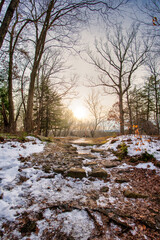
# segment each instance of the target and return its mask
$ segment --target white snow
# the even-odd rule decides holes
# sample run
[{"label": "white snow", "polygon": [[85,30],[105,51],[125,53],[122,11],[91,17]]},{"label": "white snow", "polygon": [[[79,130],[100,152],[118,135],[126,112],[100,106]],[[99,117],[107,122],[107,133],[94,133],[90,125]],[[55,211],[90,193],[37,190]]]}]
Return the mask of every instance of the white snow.
[{"label": "white snow", "polygon": [[[37,222],[38,227],[40,230],[38,234],[32,233],[30,239],[36,240],[40,239],[44,229],[49,228],[51,223],[51,218],[54,222],[54,229],[58,228],[62,222],[62,226],[61,231],[69,235],[71,233],[76,240],[86,240],[90,237],[94,227],[94,223],[85,210],[81,210],[76,209],[56,215],[55,211],[47,208],[48,205],[71,203],[74,201],[79,201],[82,205],[88,201],[91,193],[95,193],[105,186],[109,186],[109,191],[103,195],[100,195],[96,202],[98,207],[104,207],[109,203],[114,205],[117,201],[116,197],[111,197],[111,190],[114,184],[115,188],[116,186],[113,178],[110,183],[97,179],[93,181],[86,178],[81,179],[65,178],[60,174],[55,174],[54,178],[44,178],[49,175],[41,170],[30,167],[19,161],[19,157],[28,157],[34,153],[38,153],[44,150],[45,144],[33,137],[28,137],[29,142],[22,143],[14,141],[3,143],[0,144],[0,228],[5,220],[14,221],[17,215],[26,210],[32,212],[37,211],[42,208],[46,208],[43,214],[44,219]],[[116,141],[111,143],[115,138],[110,138],[107,143],[100,147],[108,152],[109,160],[114,160],[115,156],[108,150],[110,149],[117,150],[117,146],[123,142],[125,142],[128,147],[128,155],[133,156],[140,154],[146,151],[151,154],[160,162],[160,141],[150,137],[142,136],[129,135],[116,137]],[[140,163],[134,166],[124,163],[116,167],[121,169],[130,168],[141,168],[159,171],[159,169],[151,162],[146,163]],[[92,147],[79,147],[79,151],[82,153],[89,153]],[[18,186],[17,182],[19,175],[24,176],[26,180]],[[91,167],[83,167],[87,174],[91,171]],[[28,204],[31,199],[33,202],[28,208]],[[83,163],[94,161],[86,159]],[[25,240],[26,237],[22,238],[18,235],[21,239]],[[124,187],[122,183],[120,188]],[[22,167],[20,172],[18,169]],[[129,184],[126,182],[125,186]],[[21,234],[18,231],[17,234]]]},{"label": "white snow", "polygon": [[5,218],[9,220],[13,220],[14,219],[14,215],[16,212],[11,208],[15,205],[19,205],[18,204],[21,198],[19,197],[22,192],[22,191],[21,187],[16,186],[16,188],[13,183],[13,182],[18,174],[18,170],[21,163],[18,159],[20,157],[26,157],[33,153],[37,153],[43,151],[45,145],[41,143],[41,141],[33,137],[29,137],[27,138],[32,141],[22,143],[13,141],[0,144],[0,196],[2,193],[3,197],[0,201],[0,218]]},{"label": "white snow", "polygon": [[[63,226],[61,230],[67,234],[68,236],[71,232],[74,239],[83,240],[87,240],[90,236],[91,233],[94,228],[94,223],[91,221],[90,220],[86,211],[82,210],[83,211],[76,210],[71,211],[73,212],[69,212],[63,213],[58,215],[58,220],[63,221]],[[77,227],[78,225],[78,229]]]}]

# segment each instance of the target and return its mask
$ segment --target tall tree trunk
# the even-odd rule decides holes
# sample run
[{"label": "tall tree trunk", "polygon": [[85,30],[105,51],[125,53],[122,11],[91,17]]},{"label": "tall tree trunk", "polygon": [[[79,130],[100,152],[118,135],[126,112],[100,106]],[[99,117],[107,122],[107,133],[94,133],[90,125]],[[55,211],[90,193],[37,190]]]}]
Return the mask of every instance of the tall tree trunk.
[{"label": "tall tree trunk", "polygon": [[12,89],[13,91],[12,76],[13,62],[13,58],[12,49],[9,54],[9,65],[8,80],[8,92],[9,108],[9,131],[11,132],[15,132],[16,130],[16,124],[14,118],[14,109],[13,96]]},{"label": "tall tree trunk", "polygon": [[0,28],[0,50],[2,45],[2,44],[9,27],[9,25],[13,16],[15,10],[18,6],[20,0],[11,0],[7,10],[4,18]]},{"label": "tall tree trunk", "polygon": [[43,53],[46,37],[49,26],[50,16],[51,18],[51,12],[54,5],[55,0],[51,0],[49,4],[46,16],[41,33],[37,41],[35,52],[35,56],[31,74],[30,77],[30,83],[28,97],[27,105],[27,109],[25,119],[25,125],[24,127],[26,132],[32,132],[33,128],[33,121],[32,117],[33,113],[33,101],[34,95],[35,81],[38,69]]},{"label": "tall tree trunk", "polygon": [[5,1],[6,0],[1,0],[0,5],[0,14],[2,9],[2,8]]},{"label": "tall tree trunk", "polygon": [[7,116],[5,107],[3,101],[2,104],[2,111],[4,126],[4,132],[9,132],[9,122]]},{"label": "tall tree trunk", "polygon": [[119,116],[120,120],[120,134],[123,135],[124,133],[124,118],[123,103],[123,98],[121,92],[119,95],[119,108],[120,118]]},{"label": "tall tree trunk", "polygon": [[46,115],[46,121],[45,132],[45,136],[48,137],[49,121],[49,109],[47,104]]},{"label": "tall tree trunk", "polygon": [[133,124],[132,115],[132,111],[130,102],[128,90],[127,92],[127,102],[129,117],[129,134],[132,134],[133,132]]},{"label": "tall tree trunk", "polygon": [[157,82],[155,77],[155,95],[156,109],[156,123],[158,135],[159,135],[159,113],[158,100],[158,95]]}]

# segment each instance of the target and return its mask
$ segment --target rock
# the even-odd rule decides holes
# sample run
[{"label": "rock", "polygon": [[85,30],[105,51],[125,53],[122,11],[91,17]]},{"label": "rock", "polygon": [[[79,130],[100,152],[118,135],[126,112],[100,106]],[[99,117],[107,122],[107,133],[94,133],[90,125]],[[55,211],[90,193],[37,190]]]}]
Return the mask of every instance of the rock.
[{"label": "rock", "polygon": [[93,161],[84,163],[84,166],[92,166],[97,165],[97,162],[94,161],[92,162]]},{"label": "rock", "polygon": [[104,186],[100,189],[100,192],[108,192],[109,188],[110,187]]},{"label": "rock", "polygon": [[66,176],[76,178],[81,178],[86,177],[86,173],[84,169],[80,168],[70,168],[68,171]]},{"label": "rock", "polygon": [[53,171],[56,173],[64,174],[65,170],[64,168],[53,168]]},{"label": "rock", "polygon": [[51,142],[52,142],[52,139],[51,138],[39,135],[37,135],[38,139],[42,141]]},{"label": "rock", "polygon": [[115,181],[117,183],[124,183],[129,182],[129,180],[125,178],[116,178]]},{"label": "rock", "polygon": [[104,167],[107,168],[111,168],[116,167],[120,164],[117,162],[109,161],[105,161],[103,164]]},{"label": "rock", "polygon": [[93,148],[92,147],[91,152],[96,153],[100,153],[104,151],[104,149],[96,148],[95,149]]},{"label": "rock", "polygon": [[4,142],[4,139],[1,135],[0,138],[0,142]]},{"label": "rock", "polygon": [[155,216],[156,228],[159,229],[160,229],[160,214]]},{"label": "rock", "polygon": [[83,159],[96,159],[97,157],[91,154],[79,154],[80,157],[83,157]]},{"label": "rock", "polygon": [[115,139],[111,140],[110,144],[112,144],[116,142],[117,140],[118,142],[118,139]]},{"label": "rock", "polygon": [[73,159],[76,161],[81,161],[85,160],[85,158],[80,156],[78,156]]},{"label": "rock", "polygon": [[160,168],[160,161],[156,161],[154,164],[155,166]]},{"label": "rock", "polygon": [[107,172],[105,170],[101,169],[94,169],[90,174],[89,172],[89,176],[94,177],[103,178],[107,178],[109,176]]},{"label": "rock", "polygon": [[49,173],[51,169],[51,166],[49,165],[43,165],[43,167],[42,168],[45,173]]},{"label": "rock", "polygon": [[36,230],[36,222],[34,221],[29,220],[31,219],[27,219],[26,223],[24,224],[20,231],[21,233],[25,233],[26,235],[26,233],[35,232]]},{"label": "rock", "polygon": [[135,192],[130,190],[125,190],[123,193],[125,197],[130,198],[136,198],[134,199],[141,198],[147,198],[148,196],[142,193]]}]

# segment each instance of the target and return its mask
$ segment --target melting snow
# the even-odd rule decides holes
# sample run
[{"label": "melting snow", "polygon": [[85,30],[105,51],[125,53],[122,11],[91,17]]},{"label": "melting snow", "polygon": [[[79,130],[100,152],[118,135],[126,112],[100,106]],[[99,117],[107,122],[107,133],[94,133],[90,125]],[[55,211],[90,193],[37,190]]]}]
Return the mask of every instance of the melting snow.
[{"label": "melting snow", "polygon": [[[94,181],[91,181],[86,178],[80,179],[65,178],[60,174],[55,175],[54,178],[44,178],[47,174],[40,170],[31,167],[25,168],[19,173],[19,168],[22,163],[17,159],[20,157],[27,157],[34,153],[38,153],[44,150],[44,144],[39,140],[33,137],[28,137],[29,142],[24,143],[14,142],[7,142],[0,145],[0,197],[1,195],[0,204],[0,220],[1,218],[0,227],[4,220],[14,220],[16,215],[17,214],[22,212],[27,206],[27,196],[29,195],[34,199],[34,203],[27,209],[30,211],[35,211],[42,207],[42,200],[46,199],[46,204],[52,204],[56,203],[58,204],[66,202],[71,202],[75,200],[79,200],[83,204],[86,200],[87,193],[99,191],[104,186],[108,186],[109,190],[104,197],[100,195],[96,205],[100,207],[105,207],[108,202],[112,204],[116,203],[117,199],[111,196],[111,189],[113,184],[116,184],[111,179],[111,183],[106,183],[102,180],[95,179]],[[76,209],[68,212],[58,214],[57,219],[59,222],[54,223],[54,228],[59,227],[59,224],[63,222],[63,226],[61,231],[69,235],[71,232],[73,237],[78,240],[87,240],[90,236],[94,228],[94,223],[88,216],[87,211]],[[160,161],[160,141],[153,139],[153,141],[149,140],[152,138],[145,136],[138,138],[134,136],[124,136],[116,137],[117,141],[113,142],[114,138],[110,138],[107,143],[100,147],[106,151],[110,149],[117,150],[117,146],[123,141],[128,145],[128,154],[132,156],[146,151],[151,154],[153,154],[156,159]],[[44,229],[49,226],[47,221],[43,220],[37,222],[38,226],[40,230],[37,237],[33,232],[29,238],[34,240],[39,239]],[[135,168],[147,168],[153,170],[157,170],[153,163],[149,162],[150,163],[139,163]],[[44,216],[46,220],[51,218],[55,220],[55,213],[49,209],[45,209]],[[19,185],[16,184],[16,179],[20,173],[22,176],[26,177],[26,181]],[[79,151],[83,153],[90,152],[91,148],[78,147]],[[133,168],[133,166],[124,163],[116,168],[129,168]],[[83,167],[88,175],[92,168],[87,167]],[[108,151],[114,160],[116,158]],[[84,162],[89,162],[92,160],[84,160]]]},{"label": "melting snow", "polygon": [[17,205],[20,201],[21,203],[21,198],[19,197],[22,193],[23,192],[21,188],[21,187],[16,186],[16,188],[13,183],[13,182],[18,174],[18,170],[21,163],[18,160],[19,157],[26,157],[33,153],[36,153],[44,150],[44,144],[41,143],[41,141],[33,137],[29,137],[27,138],[32,141],[22,143],[13,141],[4,143],[5,144],[0,144],[0,195],[3,195],[3,199],[0,199],[0,218],[5,218],[9,220],[13,220],[14,218],[15,210],[11,209],[12,206]]}]

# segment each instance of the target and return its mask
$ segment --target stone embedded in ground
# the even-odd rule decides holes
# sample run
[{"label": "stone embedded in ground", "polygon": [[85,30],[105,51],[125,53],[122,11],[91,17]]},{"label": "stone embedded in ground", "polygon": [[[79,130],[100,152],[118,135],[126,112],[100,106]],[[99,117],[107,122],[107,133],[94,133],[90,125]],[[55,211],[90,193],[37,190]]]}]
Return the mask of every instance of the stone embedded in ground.
[{"label": "stone embedded in ground", "polygon": [[109,160],[110,161],[107,161],[103,162],[103,166],[106,168],[109,168],[116,167],[120,164],[118,162],[114,162]]},{"label": "stone embedded in ground", "polygon": [[81,153],[83,154],[79,154],[79,156],[84,158],[85,159],[96,159],[97,157],[91,154],[85,154]]},{"label": "stone embedded in ground", "polygon": [[115,181],[117,183],[124,183],[129,182],[129,180],[125,178],[116,178]]},{"label": "stone embedded in ground", "polygon": [[53,171],[56,173],[65,174],[63,173],[67,170],[66,169],[62,168],[53,168]]},{"label": "stone embedded in ground", "polygon": [[38,139],[42,141],[43,142],[47,142],[52,144],[53,143],[54,145],[53,140],[51,137],[46,137],[41,135],[37,135]]},{"label": "stone embedded in ground", "polygon": [[89,176],[94,177],[102,178],[106,178],[110,175],[103,169],[94,169],[94,171],[93,169],[91,173],[89,173]]},{"label": "stone embedded in ground", "polygon": [[110,143],[112,144],[116,142],[117,141],[119,140],[117,139],[113,139],[113,141],[112,139]]},{"label": "stone embedded in ground", "polygon": [[92,162],[87,162],[82,165],[87,166],[92,166],[97,165],[97,162],[93,161],[94,162],[90,161]]},{"label": "stone embedded in ground", "polygon": [[94,148],[93,149],[92,147],[91,152],[96,153],[100,153],[104,151],[104,149]]},{"label": "stone embedded in ground", "polygon": [[66,176],[76,178],[81,178],[86,177],[86,173],[84,169],[80,168],[70,168],[67,173]]},{"label": "stone embedded in ground", "polygon": [[100,190],[100,192],[108,192],[109,191],[109,187],[105,186],[103,186]]},{"label": "stone embedded in ground", "polygon": [[34,232],[36,231],[36,227],[37,225],[35,221],[31,221],[30,219],[27,219],[26,223],[24,224],[20,230],[21,233],[24,234]]},{"label": "stone embedded in ground", "polygon": [[156,167],[160,167],[160,161],[156,161],[154,164]]},{"label": "stone embedded in ground", "polygon": [[5,139],[1,136],[0,137],[0,142],[4,142]]},{"label": "stone embedded in ground", "polygon": [[81,161],[85,160],[85,158],[80,156],[78,156],[74,157],[74,160],[77,161]]},{"label": "stone embedded in ground", "polygon": [[43,165],[43,167],[42,168],[45,173],[49,173],[51,169],[51,166],[49,165]]},{"label": "stone embedded in ground", "polygon": [[149,197],[145,194],[136,192],[129,190],[124,190],[123,194],[124,194],[125,197],[130,198],[136,198],[134,199],[141,198],[147,198]]}]

